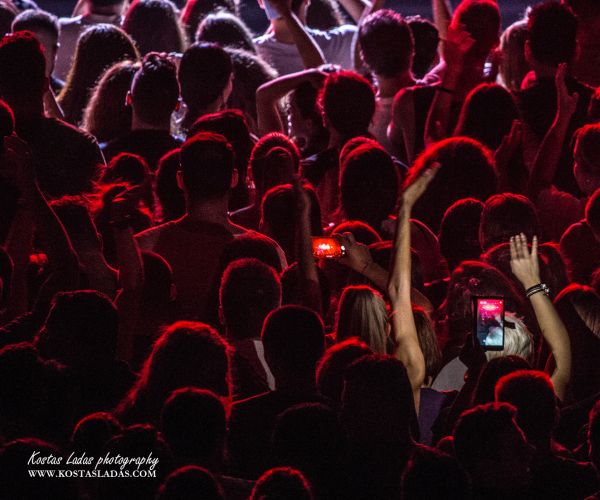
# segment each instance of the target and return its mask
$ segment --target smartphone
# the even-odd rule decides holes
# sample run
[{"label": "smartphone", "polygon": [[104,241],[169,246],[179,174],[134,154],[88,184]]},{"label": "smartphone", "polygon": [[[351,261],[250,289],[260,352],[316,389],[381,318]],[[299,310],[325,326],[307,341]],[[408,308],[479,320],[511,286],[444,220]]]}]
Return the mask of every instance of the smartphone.
[{"label": "smartphone", "polygon": [[267,17],[269,20],[273,20],[278,19],[282,17],[280,13],[270,4],[269,0],[263,0],[264,9]]},{"label": "smartphone", "polygon": [[345,255],[345,248],[336,238],[330,237],[312,237],[312,246],[313,256],[318,259],[339,259]]},{"label": "smartphone", "polygon": [[501,351],[504,349],[504,298],[500,297],[473,297],[474,323],[474,328],[479,342],[484,350]]}]

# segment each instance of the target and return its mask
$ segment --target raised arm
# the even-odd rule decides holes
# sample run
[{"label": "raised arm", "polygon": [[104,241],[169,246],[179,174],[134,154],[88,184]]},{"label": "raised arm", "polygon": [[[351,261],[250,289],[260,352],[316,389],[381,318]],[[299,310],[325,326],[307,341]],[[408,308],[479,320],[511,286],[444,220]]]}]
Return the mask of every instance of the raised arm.
[{"label": "raised arm", "polygon": [[372,12],[372,4],[378,3],[380,9],[383,2],[382,0],[376,0],[373,2],[366,0],[339,0],[339,2],[357,24],[360,24],[360,21],[366,11]]},{"label": "raised arm", "polygon": [[565,78],[568,67],[563,62],[558,68],[555,78],[557,97],[557,110],[555,118],[550,128],[543,139],[535,158],[529,181],[529,196],[534,202],[541,191],[551,187],[555,175],[568,128],[572,117],[577,107],[579,97],[578,92],[570,95],[565,84]]},{"label": "raised arm", "polygon": [[452,15],[452,11],[451,6],[447,0],[432,0],[432,4],[433,20],[435,25],[438,30],[439,35],[441,39],[445,39],[447,35],[448,25],[449,27]]},{"label": "raised arm", "polygon": [[564,324],[559,316],[545,290],[537,286],[541,284],[538,256],[538,239],[534,236],[530,253],[526,236],[522,233],[510,239],[511,261],[511,270],[521,283],[529,296],[535,315],[544,338],[548,344],[555,360],[555,368],[551,376],[557,396],[560,400],[564,400],[571,375],[571,349],[569,336]]},{"label": "raised arm", "polygon": [[31,213],[31,217],[35,224],[36,230],[48,259],[50,275],[40,289],[37,300],[49,302],[54,294],[58,291],[71,289],[77,283],[79,271],[79,261],[68,236],[62,224],[46,200],[39,187],[35,178],[28,146],[15,136],[5,137],[5,146],[11,151],[13,170],[11,174],[13,181],[21,193],[22,203]]},{"label": "raised arm", "polygon": [[117,346],[118,354],[121,359],[128,361],[134,356],[134,341],[133,334],[137,324],[139,313],[139,308],[144,279],[144,271],[142,258],[131,228],[131,215],[139,200],[139,187],[134,187],[121,194],[110,202],[111,225],[115,242],[121,290],[116,300],[119,316],[119,336]]},{"label": "raised arm", "polygon": [[299,19],[294,13],[291,8],[291,0],[269,0],[271,5],[276,9],[285,23],[292,37],[293,41],[297,48],[305,68],[311,68],[320,66],[326,62],[321,49]]},{"label": "raised arm", "polygon": [[403,194],[401,207],[399,211],[395,241],[388,286],[388,293],[392,309],[392,336],[395,346],[395,356],[405,365],[412,386],[416,409],[418,412],[420,396],[420,389],[425,377],[425,361],[419,342],[411,302],[411,253],[410,216],[414,204],[423,193],[436,172],[436,167],[425,171],[415,182],[406,188]]},{"label": "raised arm", "polygon": [[316,88],[320,88],[324,81],[326,74],[316,69],[310,69],[303,71],[283,76],[266,83],[259,87],[256,94],[258,130],[261,136],[271,132],[284,132],[284,128],[279,110],[279,101],[295,89],[301,84],[305,82],[309,82]]},{"label": "raised arm", "polygon": [[321,302],[321,297],[318,273],[316,263],[312,253],[312,243],[310,223],[310,219],[311,207],[309,197],[305,189],[301,183],[300,176],[295,176],[293,184],[296,203],[295,210],[296,248],[296,252],[298,263],[298,269],[302,290],[303,304],[321,314],[323,309]]},{"label": "raised arm", "polygon": [[430,107],[425,127],[424,136],[425,144],[429,144],[443,139],[448,135],[452,102],[463,92],[460,88],[465,61],[465,57],[473,45],[474,40],[467,31],[460,26],[456,27],[451,25],[447,31],[447,36],[443,43],[443,57],[445,66],[441,83],[436,89],[435,95]]}]

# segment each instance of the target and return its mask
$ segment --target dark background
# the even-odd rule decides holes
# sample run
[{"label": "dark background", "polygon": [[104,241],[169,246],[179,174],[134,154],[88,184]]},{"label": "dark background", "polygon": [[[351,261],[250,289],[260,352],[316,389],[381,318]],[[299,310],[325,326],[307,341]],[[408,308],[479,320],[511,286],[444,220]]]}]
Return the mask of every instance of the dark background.
[{"label": "dark background", "polygon": [[[388,0],[386,7],[397,11],[405,16],[419,14],[431,18],[431,4],[430,0]],[[528,5],[536,2],[529,2],[525,0],[498,0],[502,12],[504,28],[521,17]],[[37,0],[39,6],[59,16],[69,16],[75,4],[75,1],[53,0]],[[243,3],[255,3],[257,0],[239,0]],[[459,4],[459,0],[452,0],[453,5]]]}]

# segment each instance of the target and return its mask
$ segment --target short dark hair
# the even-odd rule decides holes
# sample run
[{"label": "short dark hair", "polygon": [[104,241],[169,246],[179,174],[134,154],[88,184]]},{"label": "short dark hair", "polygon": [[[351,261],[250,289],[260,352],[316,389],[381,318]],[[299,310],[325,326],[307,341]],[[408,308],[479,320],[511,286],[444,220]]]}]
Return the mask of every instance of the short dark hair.
[{"label": "short dark hair", "polygon": [[436,59],[440,39],[438,31],[435,25],[430,20],[417,16],[409,16],[405,19],[411,30],[414,41],[414,54],[412,68],[414,74],[416,78],[421,78],[425,76],[431,68]]},{"label": "short dark hair", "polygon": [[59,35],[59,25],[57,17],[50,13],[43,10],[35,9],[28,9],[17,15],[13,21],[12,26],[12,32],[25,31],[30,31],[34,33],[41,31],[48,33],[57,39]]},{"label": "short dark hair", "polygon": [[256,482],[248,500],[277,499],[284,498],[298,500],[312,500],[313,498],[310,484],[304,476],[301,471],[288,467],[277,467],[264,472]]},{"label": "short dark hair", "polygon": [[386,77],[393,77],[411,68],[414,51],[414,42],[412,32],[407,22],[397,13],[387,9],[383,9],[371,14],[359,26],[359,40],[362,56],[365,63],[374,74]]},{"label": "short dark hair", "polygon": [[351,71],[339,71],[337,72],[329,73],[319,95],[319,103],[322,111],[332,127],[346,139],[366,133],[375,111],[375,93],[372,85],[362,76]]},{"label": "short dark hair", "polygon": [[446,210],[442,220],[438,237],[441,251],[448,264],[450,272],[464,260],[478,260],[481,254],[481,245],[479,241],[479,229],[483,204],[480,200],[472,198],[465,198],[457,201]]},{"label": "short dark hair", "polygon": [[204,115],[197,119],[189,130],[188,138],[200,132],[210,132],[222,135],[230,143],[234,150],[236,159],[236,167],[240,176],[241,182],[246,176],[247,168],[250,156],[253,146],[252,136],[245,116],[239,109],[227,109],[218,112]]},{"label": "short dark hair", "polygon": [[189,195],[195,200],[202,199],[212,199],[222,197],[230,190],[234,168],[235,157],[233,149],[223,136],[211,133],[200,133],[185,141],[180,150],[180,163],[183,176],[183,182]]},{"label": "short dark hair", "polygon": [[338,405],[341,401],[345,370],[356,360],[373,352],[367,344],[357,338],[350,338],[334,345],[328,348],[320,360],[316,370],[317,387],[320,394]]},{"label": "short dark hair", "polygon": [[503,431],[513,428],[519,429],[515,421],[516,413],[515,407],[507,403],[488,403],[465,411],[458,420],[454,432],[454,445],[455,455],[461,463],[469,469],[471,465],[475,464],[485,459],[497,460],[501,458],[501,451],[502,447],[500,441],[503,437]]},{"label": "short dark hair", "polygon": [[405,181],[406,186],[410,184],[427,169],[431,168],[434,163],[439,162],[442,166],[424,194],[414,206],[414,217],[427,225],[432,231],[437,232],[444,213],[452,204],[460,199],[470,197],[483,201],[496,192],[496,175],[494,167],[494,159],[490,150],[477,141],[466,137],[453,137],[436,143],[427,148],[416,160],[411,168]]},{"label": "short dark hair", "polygon": [[464,25],[466,30],[476,42],[470,52],[478,57],[482,57],[487,56],[492,49],[496,46],[499,40],[499,32],[501,25],[501,20],[499,6],[494,0],[463,0],[458,6],[453,14],[452,23],[456,23]]},{"label": "short dark hair", "polygon": [[0,80],[0,95],[5,99],[11,100],[16,98],[21,100],[25,98],[42,98],[47,81],[45,74],[46,63],[43,48],[33,33],[26,31],[5,35],[0,42]]},{"label": "short dark hair", "polygon": [[523,232],[531,243],[533,235],[540,235],[540,224],[535,206],[529,199],[522,195],[507,193],[501,193],[493,196],[486,200],[481,216],[479,229],[480,243],[484,252],[496,245],[508,242],[512,237]]},{"label": "short dark hair", "polygon": [[223,404],[217,395],[208,390],[195,387],[187,387],[173,391],[166,400],[163,406],[160,419],[160,430],[177,458],[182,461],[195,462],[199,460],[201,465],[209,466],[213,458],[221,458],[226,434],[226,413]]},{"label": "short dark hair", "polygon": [[268,364],[273,372],[284,370],[289,373],[296,374],[303,374],[314,373],[316,365],[324,350],[324,328],[322,320],[317,313],[305,307],[293,305],[287,305],[272,311],[265,319],[261,335]]},{"label": "short dark hair", "polygon": [[298,172],[300,160],[300,154],[298,149],[294,142],[286,135],[278,132],[272,132],[265,135],[258,140],[252,150],[249,162],[253,180],[258,192],[263,193],[275,186],[288,183],[293,180],[287,177],[280,167],[286,159],[284,152],[288,152],[293,165],[294,172]]},{"label": "short dark hair", "polygon": [[224,496],[220,485],[212,472],[205,468],[194,465],[186,465],[172,472],[162,483],[157,493],[156,500],[181,500],[186,498],[190,498],[190,495],[194,495],[205,500],[223,500]]},{"label": "short dark hair", "polygon": [[593,229],[596,234],[600,234],[600,188],[598,188],[590,198],[587,203],[585,212],[587,224]]},{"label": "short dark hair", "polygon": [[402,441],[410,435],[411,422],[416,416],[412,389],[405,366],[397,359],[388,355],[372,354],[360,358],[346,369],[341,412],[343,423],[351,439],[361,441],[366,439],[374,443]]},{"label": "short dark hair", "polygon": [[572,62],[576,49],[577,19],[571,10],[565,5],[554,1],[534,5],[528,17],[528,42],[532,55],[538,62],[555,67],[562,63]]},{"label": "short dark hair", "polygon": [[177,72],[175,64],[167,57],[155,52],[150,52],[143,59],[140,69],[135,73],[131,85],[131,97],[136,114],[144,121],[150,124],[160,123],[169,119],[176,106],[179,98],[179,85],[177,79]]},{"label": "short dark hair", "polygon": [[38,337],[37,346],[45,357],[58,360],[68,365],[88,364],[92,362],[105,363],[114,359],[117,350],[118,316],[116,308],[110,299],[102,293],[90,290],[81,290],[73,292],[60,292],[55,296],[43,330]]},{"label": "short dark hair", "polygon": [[442,499],[447,500],[463,500],[472,498],[471,478],[455,458],[434,448],[418,450],[408,463],[402,478],[402,500]]},{"label": "short dark hair", "polygon": [[194,43],[183,54],[179,67],[178,76],[181,87],[181,95],[187,106],[196,109],[202,109],[215,101],[227,86],[233,71],[233,64],[230,56],[224,49],[215,44],[207,43]]},{"label": "short dark hair", "polygon": [[381,230],[381,223],[393,210],[397,203],[399,190],[399,177],[397,169],[390,155],[380,145],[364,144],[355,149],[345,157],[341,169],[341,205],[348,219],[360,220],[367,223],[377,231]]},{"label": "short dark hair", "polygon": [[228,333],[238,339],[256,337],[260,335],[263,322],[266,316],[281,304],[281,285],[279,277],[273,268],[254,258],[245,258],[234,261],[228,265],[221,279],[220,300]]},{"label": "short dark hair", "polygon": [[532,444],[544,443],[551,438],[557,415],[557,403],[553,385],[549,376],[543,372],[535,370],[520,370],[504,376],[496,383],[495,394],[496,401],[509,403],[515,406],[517,410],[516,421]]}]

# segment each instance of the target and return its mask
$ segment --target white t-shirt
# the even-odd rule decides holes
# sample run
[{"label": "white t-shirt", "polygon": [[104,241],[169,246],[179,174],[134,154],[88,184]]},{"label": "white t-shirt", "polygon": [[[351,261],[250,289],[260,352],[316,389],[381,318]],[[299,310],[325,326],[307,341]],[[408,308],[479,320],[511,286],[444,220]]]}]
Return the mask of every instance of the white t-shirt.
[{"label": "white t-shirt", "polygon": [[[344,25],[327,31],[323,31],[307,28],[307,30],[322,50],[326,63],[336,64],[348,70],[354,69],[353,39],[358,29],[355,25]],[[268,33],[254,39],[259,55],[278,71],[279,75],[283,75],[301,71],[305,69],[298,51],[295,45],[278,41],[273,33]]]},{"label": "white t-shirt", "polygon": [[376,97],[376,107],[369,130],[369,131],[380,144],[385,148],[388,153],[393,154],[392,145],[387,136],[387,129],[391,120],[392,108],[394,97]]}]

